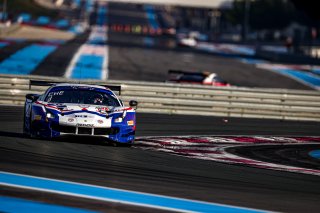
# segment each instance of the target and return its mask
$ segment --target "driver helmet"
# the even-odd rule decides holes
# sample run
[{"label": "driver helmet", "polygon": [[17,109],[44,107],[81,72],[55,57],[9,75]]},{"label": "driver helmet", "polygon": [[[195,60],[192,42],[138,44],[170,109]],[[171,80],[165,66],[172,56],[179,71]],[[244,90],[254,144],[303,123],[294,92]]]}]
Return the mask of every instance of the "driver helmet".
[{"label": "driver helmet", "polygon": [[93,104],[102,104],[103,102],[103,95],[99,94],[95,94],[93,97]]}]

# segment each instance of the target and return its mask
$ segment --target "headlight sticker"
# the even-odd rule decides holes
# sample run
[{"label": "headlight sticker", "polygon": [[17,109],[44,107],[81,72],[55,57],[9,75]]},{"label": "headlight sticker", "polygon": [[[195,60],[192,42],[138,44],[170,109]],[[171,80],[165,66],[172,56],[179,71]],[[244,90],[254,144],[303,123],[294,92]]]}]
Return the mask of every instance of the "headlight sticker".
[{"label": "headlight sticker", "polygon": [[132,126],[134,125],[134,121],[133,120],[129,120],[128,122],[127,120],[127,125]]},{"label": "headlight sticker", "polygon": [[40,115],[35,115],[34,118],[34,120],[38,121],[42,119],[42,116]]},{"label": "headlight sticker", "polygon": [[123,121],[123,118],[121,117],[119,117],[114,120],[116,123],[119,123]]}]

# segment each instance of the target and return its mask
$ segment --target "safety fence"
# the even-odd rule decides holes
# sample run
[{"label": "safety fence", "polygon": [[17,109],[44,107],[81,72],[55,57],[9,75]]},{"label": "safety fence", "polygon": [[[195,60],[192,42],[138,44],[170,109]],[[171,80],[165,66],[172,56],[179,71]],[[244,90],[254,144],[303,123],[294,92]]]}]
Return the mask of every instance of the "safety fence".
[{"label": "safety fence", "polygon": [[[131,99],[139,101],[138,112],[193,115],[257,118],[262,118],[288,120],[299,120],[320,121],[320,92],[316,91],[293,90],[229,87],[218,87],[165,83],[108,80],[109,81],[96,81],[82,80],[81,83],[120,85],[122,89],[120,98],[127,104]],[[29,93],[43,93],[48,87],[38,86],[34,86],[29,90],[29,79],[62,82],[68,82],[79,83],[78,81],[61,78],[34,76],[29,75],[25,76],[0,75],[0,104],[9,104],[24,105],[25,95]]]}]

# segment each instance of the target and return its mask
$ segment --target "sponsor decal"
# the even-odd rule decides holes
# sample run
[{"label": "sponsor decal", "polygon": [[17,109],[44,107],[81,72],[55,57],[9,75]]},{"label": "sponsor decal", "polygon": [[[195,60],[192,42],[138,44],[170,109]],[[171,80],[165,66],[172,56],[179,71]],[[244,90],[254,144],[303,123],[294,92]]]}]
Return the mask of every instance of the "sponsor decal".
[{"label": "sponsor decal", "polygon": [[51,92],[47,95],[50,96],[60,96],[64,94],[64,91],[57,91],[55,92]]},{"label": "sponsor decal", "polygon": [[92,124],[85,124],[79,123],[75,126],[80,127],[87,127],[92,128],[95,126]]},{"label": "sponsor decal", "polygon": [[134,121],[133,120],[129,120],[128,122],[127,120],[127,125],[132,126],[134,125]]},{"label": "sponsor decal", "polygon": [[51,102],[52,98],[55,96],[62,96],[64,93],[64,91],[58,91],[54,92],[50,92],[48,95],[47,102]]},{"label": "sponsor decal", "polygon": [[105,113],[111,110],[107,107],[96,107],[96,111],[100,113]]},{"label": "sponsor decal", "polygon": [[68,118],[68,122],[74,122],[75,119],[73,118]]},{"label": "sponsor decal", "polygon": [[97,121],[99,124],[103,124],[104,123],[103,120],[99,120]]},{"label": "sponsor decal", "polygon": [[76,118],[87,118],[89,116],[85,115],[75,115]]},{"label": "sponsor decal", "polygon": [[113,111],[117,112],[124,111],[129,111],[133,109],[134,108],[128,107],[123,108],[125,107],[123,107],[121,108],[116,109]]}]

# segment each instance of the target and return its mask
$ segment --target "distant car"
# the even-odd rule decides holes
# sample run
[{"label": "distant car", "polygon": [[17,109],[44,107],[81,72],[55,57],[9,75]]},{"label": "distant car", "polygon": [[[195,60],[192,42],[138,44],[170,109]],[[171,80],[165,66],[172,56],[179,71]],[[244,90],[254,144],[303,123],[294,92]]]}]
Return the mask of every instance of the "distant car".
[{"label": "distant car", "polygon": [[226,81],[220,78],[216,73],[204,72],[194,72],[178,70],[170,70],[169,69],[168,74],[167,82],[185,83],[194,84],[210,85],[215,86],[230,86],[230,84]]},{"label": "distant car", "polygon": [[[125,107],[122,102],[111,89],[121,91],[121,86],[106,86],[79,84],[60,83],[53,85],[47,89],[45,93],[40,95],[36,94],[27,94],[24,109],[24,118],[23,129],[25,134],[34,137],[53,138],[66,135],[77,136],[82,136],[101,137],[113,142],[128,144],[132,144],[135,138],[136,120],[136,114],[135,110],[137,106],[137,101],[130,101],[130,107]],[[34,81],[29,85],[50,85],[50,82],[44,82]]]},{"label": "distant car", "polygon": [[189,37],[191,38],[188,37],[186,38],[179,38],[177,42],[178,46],[187,47],[195,47],[197,45],[197,41],[193,38]]},{"label": "distant car", "polygon": [[179,29],[176,35],[177,39],[177,42],[178,46],[189,47],[194,47],[197,45],[199,41],[208,41],[208,35],[205,34],[198,31],[193,31],[186,29]]},{"label": "distant car", "polygon": [[197,41],[208,41],[208,35],[204,34],[205,33],[201,33],[198,31],[190,31],[189,33],[189,37],[193,38]]}]

